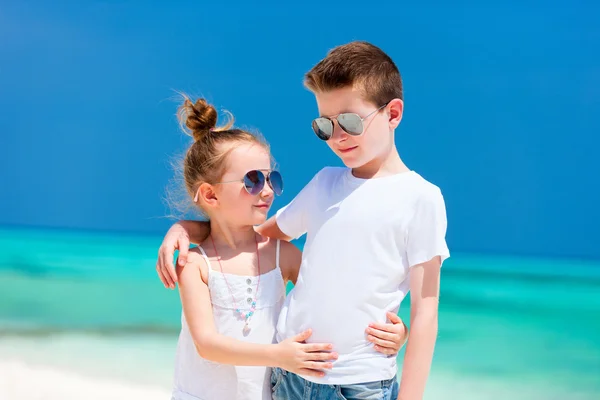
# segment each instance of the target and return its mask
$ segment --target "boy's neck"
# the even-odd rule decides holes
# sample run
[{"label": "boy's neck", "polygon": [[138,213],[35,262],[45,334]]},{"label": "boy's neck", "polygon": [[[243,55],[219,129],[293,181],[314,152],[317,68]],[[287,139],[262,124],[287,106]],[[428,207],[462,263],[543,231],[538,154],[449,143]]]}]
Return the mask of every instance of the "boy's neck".
[{"label": "boy's neck", "polygon": [[390,152],[383,156],[375,159],[362,166],[352,169],[352,173],[355,177],[365,179],[378,178],[397,174],[410,171],[410,170],[401,159],[395,146],[393,146]]},{"label": "boy's neck", "polygon": [[216,245],[227,246],[233,249],[243,249],[251,245],[254,246],[257,240],[257,234],[252,226],[234,226],[221,222],[221,223],[211,220],[211,234]]}]

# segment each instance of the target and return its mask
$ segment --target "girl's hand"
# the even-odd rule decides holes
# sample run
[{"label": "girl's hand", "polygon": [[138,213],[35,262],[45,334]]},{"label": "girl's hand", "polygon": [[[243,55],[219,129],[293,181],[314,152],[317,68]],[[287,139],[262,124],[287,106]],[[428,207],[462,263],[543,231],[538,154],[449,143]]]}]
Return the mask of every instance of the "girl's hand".
[{"label": "girl's hand", "polygon": [[408,339],[408,329],[401,319],[395,313],[387,312],[387,316],[391,323],[381,324],[383,323],[373,323],[366,329],[367,339],[374,344],[374,348],[379,352],[388,355],[396,355]]},{"label": "girl's hand", "polygon": [[333,367],[332,361],[336,360],[338,357],[337,353],[331,352],[332,348],[332,344],[316,343],[312,343],[308,344],[304,342],[312,333],[310,328],[302,333],[283,341],[276,345],[277,349],[276,358],[279,364],[277,366],[293,373],[317,377],[322,377],[325,373],[322,371]]}]

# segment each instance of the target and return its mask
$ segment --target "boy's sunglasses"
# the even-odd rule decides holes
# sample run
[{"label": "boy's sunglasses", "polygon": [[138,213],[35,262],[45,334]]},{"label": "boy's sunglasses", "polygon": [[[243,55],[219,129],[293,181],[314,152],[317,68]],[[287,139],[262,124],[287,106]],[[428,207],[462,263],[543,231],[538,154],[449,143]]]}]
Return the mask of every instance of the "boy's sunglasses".
[{"label": "boy's sunglasses", "polygon": [[268,184],[276,195],[281,195],[283,191],[283,182],[281,174],[279,172],[274,170],[268,171],[266,175],[262,170],[251,170],[244,175],[243,179],[223,182],[217,182],[220,184],[240,182],[244,183],[244,188],[249,194],[254,196],[259,194],[264,188],[265,182],[269,183]]},{"label": "boy's sunglasses", "polygon": [[383,108],[387,106],[390,103],[386,103],[363,118],[361,118],[357,113],[343,113],[331,118],[327,117],[319,117],[313,120],[312,124],[312,128],[316,135],[322,140],[327,141],[332,137],[334,130],[334,123],[332,119],[335,119],[343,130],[350,135],[354,136],[358,136],[362,134],[364,130],[364,126],[363,121]]}]

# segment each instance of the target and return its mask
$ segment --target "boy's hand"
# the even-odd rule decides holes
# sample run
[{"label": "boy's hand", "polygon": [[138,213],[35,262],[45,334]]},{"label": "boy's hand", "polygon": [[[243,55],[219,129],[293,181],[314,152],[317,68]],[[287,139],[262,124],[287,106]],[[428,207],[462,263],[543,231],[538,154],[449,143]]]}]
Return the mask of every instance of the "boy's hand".
[{"label": "boy's hand", "polygon": [[159,249],[158,260],[156,266],[157,273],[160,279],[166,288],[174,289],[177,281],[177,276],[173,262],[175,250],[179,250],[178,262],[181,266],[185,265],[190,244],[190,239],[187,231],[180,223],[176,223],[168,231]]},{"label": "boy's hand", "polygon": [[388,355],[396,355],[406,342],[408,337],[408,329],[401,319],[395,313],[387,312],[387,317],[391,323],[371,323],[366,330],[368,340],[374,344],[374,348],[381,353]]}]

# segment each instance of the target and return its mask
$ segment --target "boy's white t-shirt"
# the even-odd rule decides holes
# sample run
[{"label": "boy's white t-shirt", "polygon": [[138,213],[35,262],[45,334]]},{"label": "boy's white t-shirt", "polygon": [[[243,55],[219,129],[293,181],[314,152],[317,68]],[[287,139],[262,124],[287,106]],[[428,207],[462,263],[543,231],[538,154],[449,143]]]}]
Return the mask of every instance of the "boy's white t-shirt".
[{"label": "boy's white t-shirt", "polygon": [[387,322],[386,311],[396,312],[409,289],[409,268],[439,256],[444,260],[450,255],[445,238],[447,225],[445,205],[440,189],[412,171],[380,178],[362,179],[354,177],[349,168],[327,167],[319,172],[288,205],[278,211],[276,217],[279,228],[288,236],[297,238],[307,233],[297,284],[287,297],[278,321],[277,334],[279,342],[296,335],[309,328],[314,332],[307,342],[331,343],[339,358],[323,378],[303,376],[307,380],[324,384],[351,384],[390,379],[397,373],[396,357],[378,353],[367,339],[365,331],[370,322]]}]

